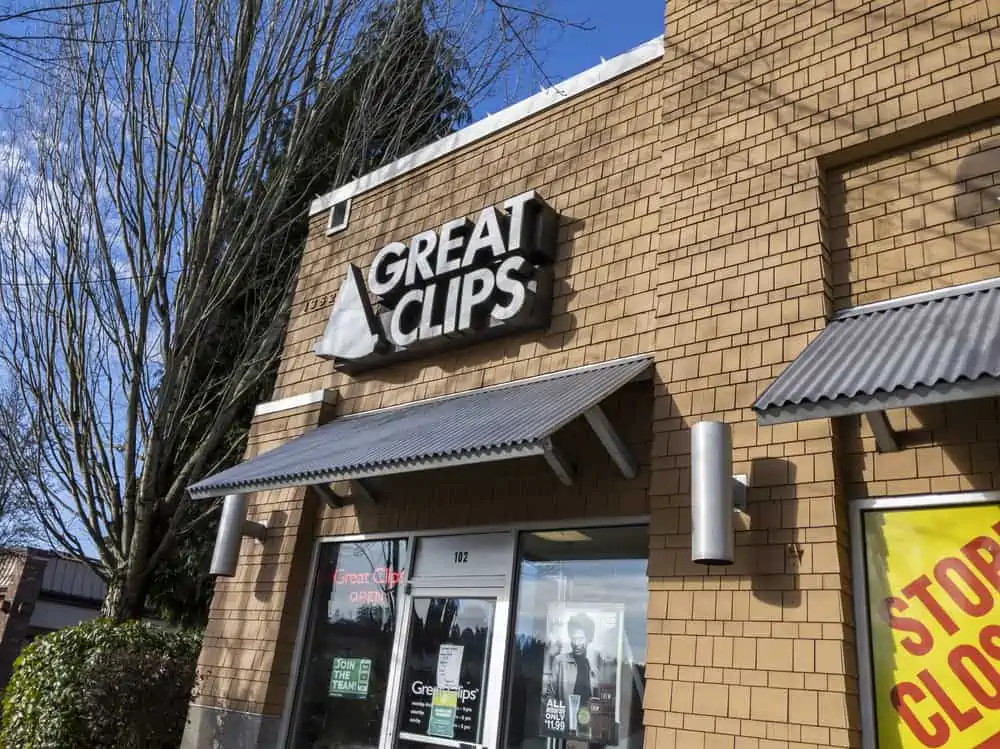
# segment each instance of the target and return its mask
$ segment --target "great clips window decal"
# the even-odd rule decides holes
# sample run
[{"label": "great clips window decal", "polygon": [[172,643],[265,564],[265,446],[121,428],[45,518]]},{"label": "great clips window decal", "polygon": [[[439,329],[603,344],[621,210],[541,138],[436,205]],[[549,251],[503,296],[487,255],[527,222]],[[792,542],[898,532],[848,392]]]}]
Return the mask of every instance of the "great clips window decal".
[{"label": "great clips window decal", "polygon": [[906,510],[869,511],[863,516],[878,746],[899,749],[946,747],[953,749],[1000,749],[1000,505],[979,505]]},{"label": "great clips window decal", "polygon": [[355,265],[350,265],[338,293],[316,353],[332,360],[344,371],[360,371],[450,346],[547,326],[551,316],[552,266],[555,257],[558,216],[534,190],[482,210],[475,221],[465,216],[421,232],[405,241],[394,241],[378,251],[366,275]]}]

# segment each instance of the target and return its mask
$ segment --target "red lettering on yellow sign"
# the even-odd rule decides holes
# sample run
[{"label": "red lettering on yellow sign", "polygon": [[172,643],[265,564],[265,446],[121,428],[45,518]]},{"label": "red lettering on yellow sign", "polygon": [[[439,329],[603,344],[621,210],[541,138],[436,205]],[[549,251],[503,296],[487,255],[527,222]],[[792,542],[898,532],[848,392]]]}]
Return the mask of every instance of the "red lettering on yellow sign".
[{"label": "red lettering on yellow sign", "polygon": [[[902,634],[893,641],[901,648],[891,658],[914,657],[918,668],[886,685],[889,705],[916,745],[906,738],[901,747],[988,746],[1000,739],[998,712],[1000,708],[1000,623],[1000,549],[1000,521],[989,525],[994,536],[976,535],[933,560],[929,570],[896,587],[890,585],[885,592],[899,591],[880,599],[874,613],[892,631]],[[973,743],[956,743],[961,735],[969,733]],[[895,549],[886,548],[890,564]]]}]

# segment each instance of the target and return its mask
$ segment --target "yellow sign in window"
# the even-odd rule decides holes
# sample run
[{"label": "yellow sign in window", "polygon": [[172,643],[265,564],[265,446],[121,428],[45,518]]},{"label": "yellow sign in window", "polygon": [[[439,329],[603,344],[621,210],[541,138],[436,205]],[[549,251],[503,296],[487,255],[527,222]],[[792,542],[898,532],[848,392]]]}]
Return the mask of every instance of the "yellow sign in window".
[{"label": "yellow sign in window", "polygon": [[877,734],[879,749],[915,749],[941,747],[952,749],[1000,749],[1000,504],[976,505],[864,512],[866,567]]}]

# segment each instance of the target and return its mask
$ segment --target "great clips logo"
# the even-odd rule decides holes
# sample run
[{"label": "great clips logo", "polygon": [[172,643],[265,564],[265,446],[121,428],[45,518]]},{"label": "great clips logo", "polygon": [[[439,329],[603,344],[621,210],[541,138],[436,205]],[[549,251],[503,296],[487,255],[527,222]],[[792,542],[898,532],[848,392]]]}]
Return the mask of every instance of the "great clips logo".
[{"label": "great clips logo", "polygon": [[[411,683],[411,691],[414,696],[428,697],[432,697],[435,691],[435,687],[418,680]],[[479,698],[480,689],[470,689],[462,687],[456,691],[459,703],[470,702],[474,702]]]},{"label": "great clips logo", "polygon": [[474,221],[465,217],[449,221],[439,228],[422,231],[405,242],[397,241],[384,246],[376,255],[365,278],[358,267],[351,264],[335,300],[322,338],[315,350],[321,356],[334,359],[340,370],[359,371],[449,346],[546,326],[551,318],[552,264],[555,258],[557,215],[534,190],[483,210]]}]

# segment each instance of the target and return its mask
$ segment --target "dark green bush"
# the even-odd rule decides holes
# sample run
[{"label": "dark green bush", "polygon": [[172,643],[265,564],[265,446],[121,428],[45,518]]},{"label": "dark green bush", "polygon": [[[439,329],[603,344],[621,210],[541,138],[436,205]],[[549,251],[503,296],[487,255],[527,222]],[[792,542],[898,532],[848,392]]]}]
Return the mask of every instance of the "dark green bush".
[{"label": "dark green bush", "polygon": [[34,640],[17,660],[3,699],[3,721],[0,744],[5,749],[175,749],[181,741],[190,694],[194,684],[200,636],[190,631],[173,631],[138,622],[115,624],[107,620],[96,620],[58,631]]}]

